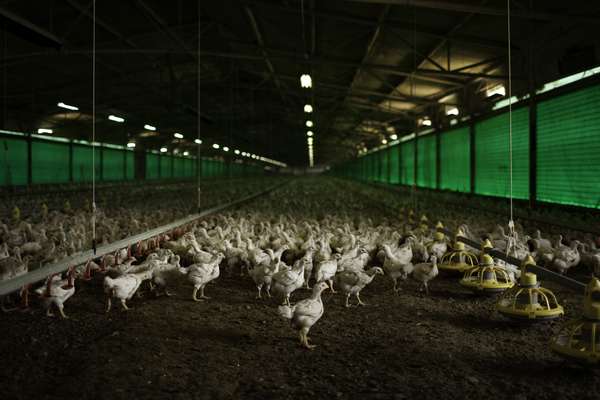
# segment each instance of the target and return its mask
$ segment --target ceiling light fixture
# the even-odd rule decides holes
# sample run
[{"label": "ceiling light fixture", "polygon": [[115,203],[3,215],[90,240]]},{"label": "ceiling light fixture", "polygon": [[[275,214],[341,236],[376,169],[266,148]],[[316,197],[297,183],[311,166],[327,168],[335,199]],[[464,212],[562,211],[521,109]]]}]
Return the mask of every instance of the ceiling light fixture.
[{"label": "ceiling light fixture", "polygon": [[308,113],[312,113],[313,112],[313,108],[310,104],[306,104],[304,107],[304,112]]},{"label": "ceiling light fixture", "polygon": [[188,151],[184,151],[183,154],[185,156],[189,156],[189,152]]},{"label": "ceiling light fixture", "polygon": [[37,131],[38,134],[45,134],[43,133],[52,134],[53,132],[53,130],[51,129],[43,128],[39,128]]},{"label": "ceiling light fixture", "polygon": [[222,148],[224,150],[222,151],[228,152],[229,151],[229,147],[226,146]]},{"label": "ceiling light fixture", "polygon": [[134,148],[136,147],[136,143],[134,142],[128,142],[127,145],[128,148]]},{"label": "ceiling light fixture", "polygon": [[237,156],[238,155],[240,154],[240,151],[237,149],[235,149],[234,152]]},{"label": "ceiling light fixture", "polygon": [[197,144],[202,144],[202,140],[200,139],[196,139],[193,141]]},{"label": "ceiling light fixture", "polygon": [[109,120],[120,123],[122,123],[126,120],[124,118],[113,115],[109,115],[108,118]]},{"label": "ceiling light fixture", "polygon": [[165,147],[161,147],[160,150],[161,153],[165,153],[169,150]]},{"label": "ceiling light fixture", "polygon": [[144,129],[151,131],[156,131],[156,127],[153,126],[148,124],[145,124],[144,127]]},{"label": "ceiling light fixture", "polygon": [[220,148],[219,144],[214,144],[211,146],[215,149],[219,149]]},{"label": "ceiling light fixture", "polygon": [[306,122],[306,126],[309,127],[309,128],[313,126],[313,122],[311,120],[307,120]]},{"label": "ceiling light fixture", "polygon": [[182,139],[184,138],[183,134],[179,133],[174,133],[174,137],[178,139]]},{"label": "ceiling light fixture", "polygon": [[66,109],[76,111],[80,110],[79,109],[78,107],[66,104],[62,102],[57,103],[57,106]]},{"label": "ceiling light fixture", "polygon": [[302,74],[300,78],[301,87],[304,88],[311,88],[312,86],[312,79],[310,75],[308,74]]},{"label": "ceiling light fixture", "polygon": [[398,135],[396,134],[392,134],[391,136],[390,134],[390,139],[392,140],[396,140],[398,139]]},{"label": "ceiling light fixture", "polygon": [[307,131],[307,133],[306,133],[308,137],[312,137],[313,136],[313,132],[311,131]]}]

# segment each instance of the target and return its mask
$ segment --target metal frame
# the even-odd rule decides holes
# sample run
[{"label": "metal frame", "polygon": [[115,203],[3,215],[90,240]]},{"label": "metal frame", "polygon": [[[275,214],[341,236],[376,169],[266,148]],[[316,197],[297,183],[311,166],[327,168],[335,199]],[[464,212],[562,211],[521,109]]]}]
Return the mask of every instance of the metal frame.
[{"label": "metal frame", "polygon": [[241,204],[267,194],[276,189],[288,183],[286,182],[274,185],[262,191],[232,202],[211,208],[137,235],[132,236],[109,244],[98,248],[95,253],[92,249],[80,252],[56,263],[46,265],[41,268],[31,271],[26,274],[10,280],[0,282],[0,296],[5,295],[20,290],[23,286],[36,283],[44,280],[49,276],[56,273],[62,273],[72,266],[76,266],[84,264],[91,259],[95,259],[143,241],[166,233],[172,230],[218,212]]}]

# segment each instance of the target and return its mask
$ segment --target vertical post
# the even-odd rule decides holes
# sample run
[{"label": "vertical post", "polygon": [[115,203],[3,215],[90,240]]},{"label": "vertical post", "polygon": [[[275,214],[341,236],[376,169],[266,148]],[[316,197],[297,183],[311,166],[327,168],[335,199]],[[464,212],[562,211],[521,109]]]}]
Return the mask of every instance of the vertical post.
[{"label": "vertical post", "polygon": [[440,190],[441,186],[441,148],[441,132],[438,128],[435,133],[436,145],[435,155],[436,171],[436,181],[435,186],[437,190]]},{"label": "vertical post", "polygon": [[404,183],[403,175],[402,158],[402,148],[403,144],[401,143],[399,143],[398,148],[398,164],[399,172],[398,170],[399,181],[399,185],[405,184]]},{"label": "vertical post", "polygon": [[27,184],[30,185],[33,183],[32,175],[32,140],[31,133],[29,133],[26,140],[27,142]]},{"label": "vertical post", "polygon": [[98,146],[95,147],[98,148],[100,152],[100,163],[99,176],[99,180],[102,181],[104,180],[104,150],[102,145]]},{"label": "vertical post", "polygon": [[537,101],[531,92],[529,111],[529,204],[530,208],[535,208],[537,204]]},{"label": "vertical post", "polygon": [[470,156],[470,193],[474,194],[475,192],[476,163],[476,154],[475,129],[475,125],[472,121],[469,124],[469,130],[470,152],[469,150]]},{"label": "vertical post", "polygon": [[128,172],[127,163],[127,148],[126,148],[122,150],[123,156],[123,181],[126,181],[127,179],[127,170]]},{"label": "vertical post", "polygon": [[73,162],[73,140],[71,139],[68,144],[69,148],[69,157],[68,161],[69,175],[69,182],[73,183],[74,179],[74,175],[73,171],[74,167]]},{"label": "vertical post", "polygon": [[418,132],[419,131],[415,130],[414,147],[414,163],[413,180],[413,184],[416,188],[417,187],[418,179]]}]

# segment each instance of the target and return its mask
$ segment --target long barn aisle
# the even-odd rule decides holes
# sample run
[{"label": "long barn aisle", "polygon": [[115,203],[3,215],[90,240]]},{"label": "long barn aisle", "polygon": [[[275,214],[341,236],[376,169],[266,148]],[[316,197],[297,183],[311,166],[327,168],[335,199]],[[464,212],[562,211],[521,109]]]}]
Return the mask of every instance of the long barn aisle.
[{"label": "long barn aisle", "polygon": [[[346,307],[344,294],[323,292],[324,315],[310,330],[310,342],[318,346],[311,352],[300,345],[296,331],[277,313],[281,297],[257,299],[254,281],[236,265],[222,264],[220,277],[206,286],[207,301],[193,302],[191,284],[184,276],[172,282],[172,297],[154,295],[142,285],[143,296],[129,300],[130,311],[123,311],[117,303],[109,313],[105,313],[103,274],[96,273],[91,282],[76,281],[76,294],[64,307],[70,319],[46,318],[37,306],[31,312],[6,314],[0,320],[0,347],[5,368],[1,371],[4,398],[100,398],[109,399],[142,398],[291,398],[306,397],[395,399],[432,397],[447,398],[530,398],[545,393],[541,398],[588,398],[600,382],[599,373],[566,364],[549,351],[548,341],[561,322],[530,326],[511,323],[494,312],[495,299],[475,296],[457,284],[457,277],[439,276],[431,281],[429,295],[419,291],[419,282],[411,278],[399,284],[401,291],[394,293],[392,280],[379,274],[360,294],[367,305]],[[385,191],[334,179],[298,179],[268,195],[240,208],[209,217],[197,226],[197,240],[202,241],[204,227],[212,240],[219,240],[218,228],[233,242],[238,228],[245,237],[252,230],[276,247],[286,234],[304,244],[308,227],[315,237],[330,234],[333,242],[342,244],[353,235],[367,247],[371,235],[403,234],[407,228],[407,219],[376,199],[386,198]],[[550,284],[565,305],[568,313],[578,313],[580,300],[573,293]],[[310,295],[307,289],[297,289],[291,296],[292,304]],[[301,255],[286,249],[281,259],[293,261]],[[367,269],[380,264],[375,249]]]}]

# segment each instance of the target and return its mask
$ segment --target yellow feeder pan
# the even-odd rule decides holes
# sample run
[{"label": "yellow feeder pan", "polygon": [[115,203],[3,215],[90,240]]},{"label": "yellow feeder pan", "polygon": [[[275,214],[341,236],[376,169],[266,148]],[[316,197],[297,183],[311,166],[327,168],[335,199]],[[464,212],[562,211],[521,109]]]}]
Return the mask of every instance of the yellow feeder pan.
[{"label": "yellow feeder pan", "polygon": [[21,211],[20,211],[19,207],[15,206],[12,211],[12,218],[14,222],[19,222],[20,220],[21,215]]},{"label": "yellow feeder pan", "polygon": [[444,227],[444,226],[441,221],[438,221],[436,224],[435,228],[438,229],[443,229]]},{"label": "yellow feeder pan", "polygon": [[585,294],[583,312],[583,318],[577,319],[566,323],[551,341],[551,349],[555,352],[562,356],[591,365],[595,365],[600,363],[600,282],[597,278],[593,278],[586,287]]},{"label": "yellow feeder pan", "polygon": [[532,322],[537,321],[554,319],[564,315],[564,309],[558,302],[553,292],[548,289],[541,287],[536,275],[526,271],[527,265],[536,265],[532,258],[529,255],[524,261],[522,265],[522,273],[518,285],[506,291],[496,304],[496,308],[500,314],[508,318],[524,320]]},{"label": "yellow feeder pan", "polygon": [[481,261],[479,266],[466,271],[463,278],[458,282],[463,286],[472,290],[477,293],[490,294],[500,293],[514,286],[509,275],[505,269],[494,265],[493,258],[487,254],[481,255]]},{"label": "yellow feeder pan", "polygon": [[474,268],[477,264],[477,259],[476,255],[465,250],[465,245],[461,242],[455,242],[452,250],[446,253],[442,258],[440,264],[438,264],[438,268],[443,271],[464,272]]}]

